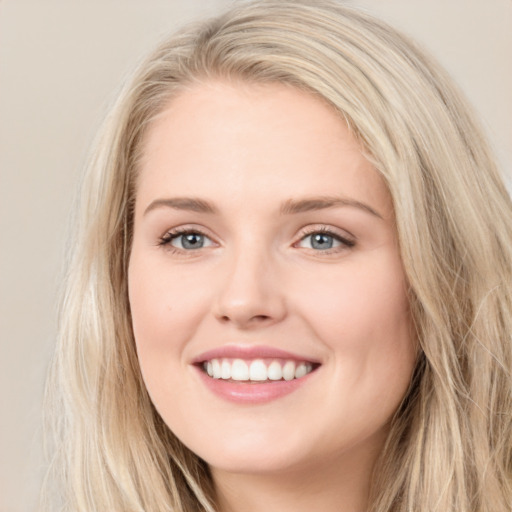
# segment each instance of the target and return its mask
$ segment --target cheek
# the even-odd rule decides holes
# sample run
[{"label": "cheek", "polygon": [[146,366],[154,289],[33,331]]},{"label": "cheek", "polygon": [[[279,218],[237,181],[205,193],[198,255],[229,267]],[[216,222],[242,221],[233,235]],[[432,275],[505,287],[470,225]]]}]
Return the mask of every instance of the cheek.
[{"label": "cheek", "polygon": [[161,411],[167,401],[174,403],[173,393],[177,388],[175,379],[186,366],[183,355],[187,340],[193,339],[203,309],[204,295],[195,276],[188,276],[184,279],[183,274],[172,270],[159,258],[150,258],[145,255],[139,256],[135,249],[131,256],[128,275],[129,295],[133,329],[140,368],[148,391],[157,409]]},{"label": "cheek", "polygon": [[322,278],[316,278],[308,288],[308,293],[304,293],[304,285],[295,293],[297,300],[302,303],[302,309],[308,317],[309,323],[322,333],[320,339],[331,340],[335,347],[339,345],[349,347],[352,343],[356,349],[368,348],[376,338],[394,340],[393,334],[406,333],[408,339],[410,330],[409,309],[404,276],[398,259],[389,257],[367,262],[363,260],[356,265],[352,265],[346,270],[340,266],[340,270],[333,268]]},{"label": "cheek", "polygon": [[179,348],[181,339],[187,336],[187,332],[191,335],[197,323],[195,321],[202,309],[201,304],[204,300],[204,281],[202,289],[198,276],[191,275],[184,278],[183,274],[149,258],[139,257],[135,250],[130,261],[128,277],[129,283],[129,296],[134,334],[139,350],[152,349],[168,350],[172,348]]},{"label": "cheek", "polygon": [[147,390],[154,405],[163,417],[172,417],[172,410],[169,410],[169,404],[179,407],[187,393],[187,382],[180,378],[186,365],[183,355],[187,341],[193,337],[199,323],[198,319],[203,309],[201,302],[205,298],[193,275],[183,279],[183,274],[172,270],[159,256],[153,259],[144,254],[140,256],[135,248],[132,252],[128,273],[129,295],[133,329],[140,368]]},{"label": "cheek", "polygon": [[323,342],[331,353],[334,363],[332,367],[333,396],[342,388],[349,391],[348,395],[365,397],[368,404],[385,403],[387,407],[392,408],[399,403],[408,386],[416,356],[412,333],[412,326],[404,276],[398,259],[393,259],[380,262],[373,260],[371,265],[364,263],[350,268],[350,272],[331,273],[330,279],[318,280],[311,293],[302,295],[302,314],[307,317],[308,323],[314,330],[315,337]]}]

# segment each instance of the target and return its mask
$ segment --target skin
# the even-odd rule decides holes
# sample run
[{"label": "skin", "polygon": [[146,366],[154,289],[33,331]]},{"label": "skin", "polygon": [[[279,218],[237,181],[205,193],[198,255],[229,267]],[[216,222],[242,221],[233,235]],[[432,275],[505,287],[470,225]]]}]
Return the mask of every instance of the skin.
[{"label": "skin", "polygon": [[[133,243],[129,267],[129,293],[138,357],[148,392],[163,419],[180,440],[210,465],[218,496],[219,511],[329,510],[365,511],[372,468],[385,440],[389,422],[407,390],[415,360],[405,279],[398,247],[391,200],[386,187],[339,116],[331,108],[309,94],[281,84],[255,85],[239,83],[213,82],[195,85],[172,100],[149,128],[138,180]],[[305,384],[291,394],[263,404],[235,404],[215,395],[204,384],[190,361],[200,353],[228,344],[268,345],[306,356],[321,363]],[[279,213],[286,201],[325,196],[344,198],[349,204],[293,213]],[[212,203],[215,214],[171,207],[154,202],[173,197],[193,197]],[[311,232],[326,229],[354,244],[348,245],[333,238],[334,247],[325,251],[312,244]],[[171,231],[177,227],[205,234],[203,247],[184,249],[182,239]]]}]

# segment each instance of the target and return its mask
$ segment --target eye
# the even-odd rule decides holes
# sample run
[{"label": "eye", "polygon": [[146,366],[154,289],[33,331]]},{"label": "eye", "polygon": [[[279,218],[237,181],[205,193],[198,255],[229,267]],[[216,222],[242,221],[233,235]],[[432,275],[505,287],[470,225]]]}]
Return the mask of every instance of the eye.
[{"label": "eye", "polygon": [[327,229],[321,229],[309,233],[300,240],[297,244],[298,247],[312,249],[316,251],[327,251],[339,248],[349,248],[355,245],[354,241],[344,237]]},{"label": "eye", "polygon": [[197,231],[189,230],[175,230],[169,232],[161,238],[160,245],[170,246],[171,247],[179,250],[190,251],[201,249],[205,247],[212,246],[213,244],[212,240],[204,234]]}]

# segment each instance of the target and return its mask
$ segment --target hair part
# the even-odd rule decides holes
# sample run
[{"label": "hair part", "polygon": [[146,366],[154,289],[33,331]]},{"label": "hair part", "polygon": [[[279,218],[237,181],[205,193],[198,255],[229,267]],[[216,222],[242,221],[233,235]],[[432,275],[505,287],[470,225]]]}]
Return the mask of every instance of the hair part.
[{"label": "hair part", "polygon": [[52,469],[66,492],[60,497],[61,511],[214,511],[215,496],[207,465],[183,445],[166,426],[151,403],[140,374],[131,325],[126,276],[130,252],[137,173],[147,131],[156,115],[185,88],[215,80],[288,84],[306,91],[331,104],[361,143],[367,157],[383,177],[392,195],[402,260],[408,281],[412,315],[420,348],[417,365],[408,394],[393,419],[389,437],[374,473],[371,512],[509,512],[512,499],[512,235],[512,209],[509,197],[484,138],[467,104],[446,74],[407,38],[366,14],[331,1],[262,1],[241,3],[220,17],[186,28],[164,43],[144,61],[124,88],[104,126],[85,174],[60,315],[60,334],[48,382],[47,401],[56,439]]}]

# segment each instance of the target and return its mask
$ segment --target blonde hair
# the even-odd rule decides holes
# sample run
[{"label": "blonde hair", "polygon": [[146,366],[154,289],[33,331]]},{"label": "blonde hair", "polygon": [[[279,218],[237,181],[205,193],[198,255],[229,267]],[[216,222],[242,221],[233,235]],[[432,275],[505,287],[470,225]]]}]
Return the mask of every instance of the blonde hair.
[{"label": "blonde hair", "polygon": [[404,36],[362,12],[328,1],[265,1],[240,3],[221,17],[188,28],[166,41],[142,64],[125,87],[104,126],[85,176],[62,307],[60,334],[48,382],[48,409],[53,419],[55,438],[51,475],[61,482],[56,495],[48,494],[51,510],[80,511],[215,511],[215,497],[207,466],[170,432],[150,402],[140,374],[131,327],[126,274],[131,241],[134,186],[142,139],[153,118],[173,96],[190,84],[215,79],[286,83],[307,91],[334,106],[365,149],[365,153],[385,179],[393,199],[402,258],[410,289],[411,309],[421,351],[408,394],[392,421],[391,432],[374,472],[371,506],[372,512],[509,512],[512,501],[512,209],[510,199],[480,130],[469,109],[445,73]]}]

